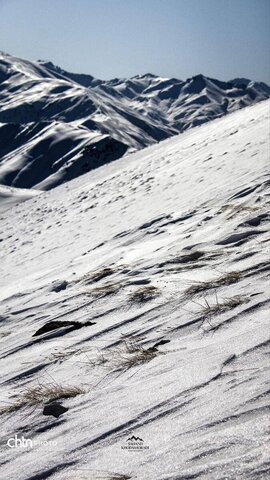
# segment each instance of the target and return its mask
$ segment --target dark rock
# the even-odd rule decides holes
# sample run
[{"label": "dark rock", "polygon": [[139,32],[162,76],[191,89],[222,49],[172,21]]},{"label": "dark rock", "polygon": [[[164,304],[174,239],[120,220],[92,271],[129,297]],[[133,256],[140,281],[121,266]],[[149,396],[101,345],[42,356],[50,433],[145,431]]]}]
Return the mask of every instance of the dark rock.
[{"label": "dark rock", "polygon": [[79,322],[75,321],[49,321],[39,329],[33,334],[33,337],[36,336],[42,335],[49,332],[66,327],[67,327],[66,333],[67,333],[74,330],[79,329],[85,326],[95,325],[95,322],[88,321],[83,324]]},{"label": "dark rock", "polygon": [[58,293],[59,292],[66,289],[68,285],[68,282],[64,280],[65,281],[55,281],[52,285],[50,289],[50,291]]},{"label": "dark rock", "polygon": [[47,416],[51,415],[57,418],[61,415],[69,410],[67,407],[65,407],[59,403],[52,403],[45,406],[43,410],[43,415]]}]

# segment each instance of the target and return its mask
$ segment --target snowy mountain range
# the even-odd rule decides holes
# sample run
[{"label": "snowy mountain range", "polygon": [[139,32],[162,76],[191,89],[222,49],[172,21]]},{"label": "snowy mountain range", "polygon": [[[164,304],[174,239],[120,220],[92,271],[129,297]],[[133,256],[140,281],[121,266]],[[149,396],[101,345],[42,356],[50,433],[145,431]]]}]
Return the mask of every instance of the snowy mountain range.
[{"label": "snowy mountain range", "polygon": [[[270,195],[269,188],[269,99],[133,153],[41,194],[31,190],[33,197],[1,213],[0,256],[0,403],[1,425],[0,477],[9,480],[224,480],[263,480],[269,478],[268,422],[269,418],[269,315],[270,272],[266,254],[270,239],[269,218]],[[101,90],[109,85],[87,88],[64,78],[43,65],[17,62],[13,73],[7,69],[2,84],[2,96],[11,98],[3,110],[6,130],[18,151],[13,163],[14,170],[36,154],[36,163],[50,161],[42,155],[47,145],[48,153],[64,155],[64,146],[69,141],[70,159],[79,158],[89,135],[101,135],[87,127],[104,115],[108,126],[116,129],[117,119],[127,128],[126,139],[140,131],[122,116],[132,84],[151,83],[138,96],[155,104],[149,92],[161,80],[145,78],[117,83],[109,88],[126,90],[114,96]],[[141,102],[135,94],[129,111],[136,119],[144,117],[134,109]],[[212,80],[201,78],[188,81],[185,86],[206,83],[215,91]],[[87,104],[92,111],[87,119],[79,117]],[[109,99],[101,107],[97,114],[97,99]],[[120,111],[110,120],[108,112],[113,112],[116,104]],[[248,83],[242,92],[254,91]],[[187,93],[190,100],[201,93]],[[18,123],[8,123],[16,114]],[[250,102],[249,92],[241,97]],[[86,85],[89,77],[79,77]],[[211,108],[219,102],[202,105]],[[44,119],[35,123],[43,111]],[[32,123],[22,123],[31,116]]]},{"label": "snowy mountain range", "polygon": [[69,73],[47,61],[30,62],[1,52],[0,57],[0,184],[11,189],[1,187],[0,196],[6,199],[14,197],[21,198],[28,194],[14,189],[24,189],[47,190],[130,153],[165,139],[181,132],[270,97],[270,88],[265,84],[243,79],[234,79],[228,83],[198,75],[184,81],[173,78],[163,78],[150,74],[140,75],[127,79],[100,80],[88,75]]}]

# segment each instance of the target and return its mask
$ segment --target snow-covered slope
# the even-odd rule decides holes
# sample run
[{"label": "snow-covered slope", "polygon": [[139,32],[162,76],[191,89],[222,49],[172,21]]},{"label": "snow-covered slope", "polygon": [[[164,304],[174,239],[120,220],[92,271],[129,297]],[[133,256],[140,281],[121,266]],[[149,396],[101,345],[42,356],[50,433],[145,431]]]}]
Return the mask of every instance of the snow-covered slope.
[{"label": "snow-covered slope", "polygon": [[[1,215],[0,333],[1,337],[1,453],[2,457],[1,478],[19,480],[117,479],[158,480],[200,479],[215,480],[266,479],[269,460],[267,446],[267,382],[269,378],[269,362],[266,354],[269,343],[269,265],[266,258],[269,236],[269,100],[130,155],[128,162],[123,158],[16,206]],[[43,415],[44,402],[65,396],[58,401],[67,411],[58,418]],[[27,447],[10,448],[7,444],[14,446],[15,436],[31,440]]]},{"label": "snow-covered slope", "polygon": [[0,183],[14,187],[47,190],[102,165],[121,157],[127,153],[142,148],[251,104],[264,100],[270,95],[270,89],[267,85],[243,79],[237,79],[230,82],[222,82],[199,75],[184,81],[172,78],[162,78],[151,74],[139,75],[129,79],[115,79],[108,81],[99,80],[89,75],[73,74],[65,71],[49,62],[30,62],[2,53],[0,57]]},{"label": "snow-covered slope", "polygon": [[15,204],[18,204],[41,193],[41,191],[32,189],[22,189],[0,185],[0,211],[3,211],[8,209]]}]

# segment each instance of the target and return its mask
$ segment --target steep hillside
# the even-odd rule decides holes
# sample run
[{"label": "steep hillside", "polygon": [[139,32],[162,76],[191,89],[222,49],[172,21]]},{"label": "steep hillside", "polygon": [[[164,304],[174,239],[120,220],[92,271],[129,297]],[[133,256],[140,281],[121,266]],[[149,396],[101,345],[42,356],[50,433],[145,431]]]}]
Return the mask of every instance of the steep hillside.
[{"label": "steep hillside", "polygon": [[20,188],[31,188],[47,190],[109,162],[113,161],[131,152],[142,148],[251,104],[258,102],[270,96],[270,89],[267,85],[243,79],[237,79],[230,82],[222,82],[199,75],[185,81],[159,77],[151,74],[139,75],[129,79],[98,80],[91,76],[69,73],[49,62],[30,62],[2,53],[0,57],[0,184]]},{"label": "steep hillside", "polygon": [[[268,416],[267,398],[269,330],[269,266],[265,253],[269,247],[269,100],[192,130],[107,165],[16,206],[1,215],[0,285],[1,431],[2,433],[0,478],[22,480],[105,480],[181,480],[194,478],[202,480],[231,480],[266,479],[269,461],[266,445]],[[23,438],[29,441],[27,445],[15,448],[15,443]]]}]

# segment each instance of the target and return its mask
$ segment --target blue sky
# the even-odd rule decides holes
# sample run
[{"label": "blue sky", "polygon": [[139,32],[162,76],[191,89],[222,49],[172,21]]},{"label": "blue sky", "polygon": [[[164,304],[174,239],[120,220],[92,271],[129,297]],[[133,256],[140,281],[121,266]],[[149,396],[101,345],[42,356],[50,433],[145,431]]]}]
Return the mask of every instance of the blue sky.
[{"label": "blue sky", "polygon": [[141,73],[151,72],[164,76],[173,76],[183,79],[199,73],[225,80],[236,77],[245,77],[270,83],[270,0],[0,0],[0,49],[8,53],[32,60],[43,59],[49,60],[73,72],[88,73],[100,78],[126,77]]}]

